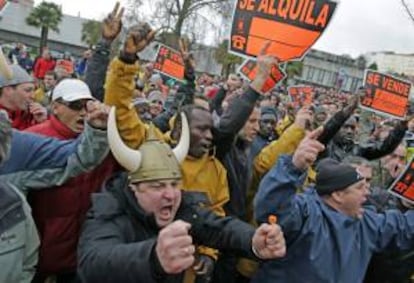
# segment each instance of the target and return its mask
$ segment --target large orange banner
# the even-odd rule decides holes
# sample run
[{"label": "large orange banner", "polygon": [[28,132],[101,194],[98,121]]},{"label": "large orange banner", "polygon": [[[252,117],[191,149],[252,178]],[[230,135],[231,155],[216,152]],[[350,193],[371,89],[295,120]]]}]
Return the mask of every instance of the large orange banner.
[{"label": "large orange banner", "polygon": [[251,0],[237,0],[233,14],[233,18],[230,39],[229,51],[239,56],[256,57],[266,42],[272,41],[267,53],[274,55],[282,62],[302,58],[305,54],[318,39],[326,28],[331,20],[337,5],[335,2],[327,0],[261,0],[257,1]]}]

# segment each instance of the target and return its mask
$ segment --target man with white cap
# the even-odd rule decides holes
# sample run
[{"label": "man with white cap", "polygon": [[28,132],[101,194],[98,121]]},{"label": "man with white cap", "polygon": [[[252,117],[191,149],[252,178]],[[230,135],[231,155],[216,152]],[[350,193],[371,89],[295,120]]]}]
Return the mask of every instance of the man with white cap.
[{"label": "man with white cap", "polygon": [[35,272],[38,256],[39,240],[29,207],[22,193],[27,193],[28,190],[37,190],[47,188],[64,182],[69,178],[90,170],[102,162],[103,157],[107,155],[108,149],[105,129],[107,112],[93,105],[88,105],[88,124],[83,134],[78,139],[70,141],[62,141],[12,129],[6,111],[0,111],[0,264],[1,268],[0,277],[0,282],[11,282],[30,283]]},{"label": "man with white cap", "polygon": [[[64,79],[56,85],[52,93],[51,99],[52,97],[51,110],[52,114],[49,120],[43,123],[27,129],[32,132],[38,132],[43,133],[42,129],[48,128],[50,129],[54,128],[55,132],[59,130],[72,132],[72,136],[67,134],[60,137],[66,139],[75,137],[75,136],[83,131],[86,114],[86,103],[91,100],[94,100],[88,86],[83,81],[76,79]],[[52,135],[59,138],[59,135]],[[50,132],[50,130],[46,130],[46,132]]]},{"label": "man with white cap", "polygon": [[34,103],[34,86],[33,79],[24,69],[17,65],[7,65],[7,64],[3,55],[1,52],[0,57],[0,109],[5,110],[12,121],[12,126],[17,129],[22,130],[31,126],[44,121],[47,117],[47,110],[38,103]]},{"label": "man with white cap", "polygon": [[[90,204],[90,194],[99,191],[106,178],[112,174],[117,164],[109,155],[101,164],[91,171],[70,179],[62,185],[53,187],[47,190],[29,192],[28,199],[33,211],[32,213],[42,241],[40,249],[37,273],[33,282],[43,282],[49,277],[53,276],[60,282],[72,282],[76,277],[76,249],[82,223]],[[63,140],[75,139],[83,132],[87,115],[86,106],[106,108],[101,102],[94,100],[87,84],[79,79],[63,79],[57,84],[52,93],[51,114],[49,120],[27,129],[27,131]],[[58,240],[55,235],[60,235]]]}]

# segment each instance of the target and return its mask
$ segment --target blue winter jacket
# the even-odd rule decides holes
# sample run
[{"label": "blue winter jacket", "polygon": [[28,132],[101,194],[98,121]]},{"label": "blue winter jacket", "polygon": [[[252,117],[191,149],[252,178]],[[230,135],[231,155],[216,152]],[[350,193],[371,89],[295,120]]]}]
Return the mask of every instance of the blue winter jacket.
[{"label": "blue winter jacket", "polygon": [[279,282],[300,283],[355,283],[362,282],[369,261],[373,253],[392,249],[407,250],[414,246],[414,211],[410,211],[404,214],[395,210],[390,210],[382,214],[377,213],[370,209],[366,209],[362,219],[355,219],[345,215],[327,206],[319,197],[313,189],[308,189],[304,194],[296,195],[296,188],[302,184],[305,174],[294,167],[290,156],[282,156],[273,168],[262,181],[255,199],[255,216],[259,223],[266,222],[269,215],[277,215],[278,221],[282,228],[287,242],[287,254],[284,259],[264,262],[253,279],[253,283]]},{"label": "blue winter jacket", "polygon": [[8,184],[25,194],[30,190],[43,189],[63,184],[70,178],[91,170],[101,163],[109,152],[107,140],[107,132],[105,131],[93,128],[86,123],[84,132],[75,140],[71,140],[63,141],[31,133],[21,132],[14,129],[11,144],[10,158],[0,165],[0,182]]}]

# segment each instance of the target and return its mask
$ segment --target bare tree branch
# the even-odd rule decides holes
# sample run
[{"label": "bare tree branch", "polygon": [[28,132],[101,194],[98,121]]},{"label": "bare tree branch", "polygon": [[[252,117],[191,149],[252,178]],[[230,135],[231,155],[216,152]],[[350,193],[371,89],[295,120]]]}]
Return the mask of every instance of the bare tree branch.
[{"label": "bare tree branch", "polygon": [[191,6],[188,10],[188,14],[190,14],[194,11],[198,10],[204,7],[216,4],[227,1],[225,0],[208,0],[210,1],[205,1],[195,2],[195,4]]},{"label": "bare tree branch", "polygon": [[410,9],[410,8],[406,2],[404,1],[406,0],[401,0],[401,2],[406,11],[410,18],[413,23],[414,23],[414,16]]}]

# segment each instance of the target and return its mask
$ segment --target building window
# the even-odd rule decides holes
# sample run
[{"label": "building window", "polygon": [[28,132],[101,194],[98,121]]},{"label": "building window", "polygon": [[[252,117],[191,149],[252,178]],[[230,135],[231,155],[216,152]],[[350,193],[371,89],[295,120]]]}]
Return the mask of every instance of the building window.
[{"label": "building window", "polygon": [[355,93],[357,91],[360,86],[362,86],[362,80],[357,78],[354,78],[353,77],[351,86],[350,91]]},{"label": "building window", "polygon": [[326,71],[321,69],[319,72],[317,79],[318,84],[319,83],[323,83],[326,72]]},{"label": "building window", "polygon": [[307,75],[306,80],[312,81],[314,76],[315,70],[315,68],[314,67],[310,67],[309,66]]}]

